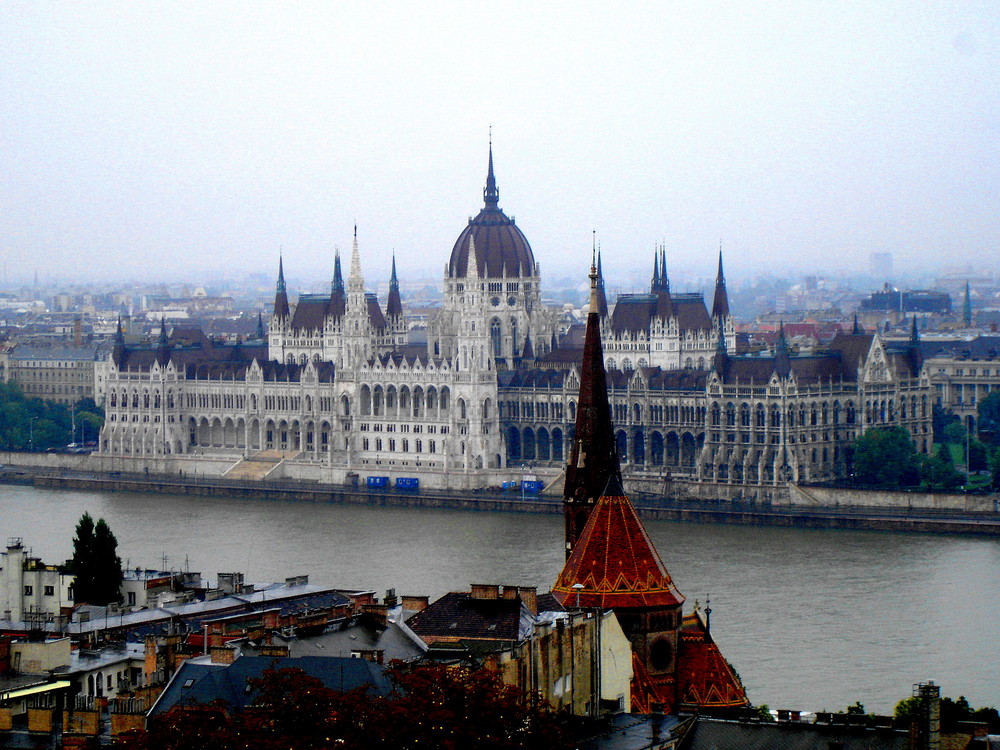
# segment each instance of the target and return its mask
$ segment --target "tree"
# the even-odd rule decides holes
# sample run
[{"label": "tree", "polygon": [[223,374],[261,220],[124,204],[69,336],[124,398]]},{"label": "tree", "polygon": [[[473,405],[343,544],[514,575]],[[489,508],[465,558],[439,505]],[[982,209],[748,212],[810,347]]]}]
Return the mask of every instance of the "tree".
[{"label": "tree", "polygon": [[74,598],[76,602],[103,606],[111,602],[121,602],[120,588],[123,580],[123,573],[121,560],[117,553],[118,542],[105,520],[101,518],[95,524],[89,513],[85,513],[77,524],[75,537],[73,541],[74,553],[72,558],[69,562],[68,569],[75,577],[74,586]]},{"label": "tree", "polygon": [[[979,722],[986,723],[990,734],[1000,732],[1000,714],[995,707],[985,707],[974,710],[963,695],[956,699],[945,697],[940,698],[940,713],[941,731],[947,733],[957,731],[959,722]],[[920,697],[912,696],[899,701],[896,705],[894,715],[898,722],[905,724],[911,722],[918,717],[921,701]]]},{"label": "tree", "polygon": [[217,749],[270,750],[293,747],[299,750],[319,750],[334,747],[344,750],[418,750],[422,748],[504,750],[557,750],[570,747],[557,716],[546,706],[539,706],[521,690],[504,683],[496,671],[426,663],[414,665],[394,664],[387,671],[395,687],[389,696],[371,695],[364,688],[343,692],[325,687],[321,681],[298,669],[266,670],[261,678],[248,681],[253,703],[240,713],[232,714],[221,704],[179,708],[153,719],[148,730],[130,733],[119,745],[126,750],[184,750]]},{"label": "tree", "polygon": [[945,426],[944,431],[944,442],[964,445],[967,437],[967,430],[961,421],[952,421]]},{"label": "tree", "polygon": [[920,480],[919,466],[916,449],[906,430],[900,427],[870,429],[854,441],[853,462],[855,479],[861,483],[892,489],[916,485]]},{"label": "tree", "polygon": [[1000,445],[1000,391],[992,391],[978,403],[978,431],[980,439],[984,442],[991,445]]}]

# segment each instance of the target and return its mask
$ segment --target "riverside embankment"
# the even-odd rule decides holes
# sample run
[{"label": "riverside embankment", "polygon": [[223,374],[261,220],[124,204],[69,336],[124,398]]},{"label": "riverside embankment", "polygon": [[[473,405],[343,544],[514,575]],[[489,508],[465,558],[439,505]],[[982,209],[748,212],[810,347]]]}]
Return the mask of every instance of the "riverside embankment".
[{"label": "riverside embankment", "polygon": [[[509,492],[381,489],[286,480],[233,480],[218,477],[89,472],[76,468],[32,467],[7,464],[0,473],[0,482],[64,489],[109,492],[129,492],[186,495],[381,506],[443,508],[471,510],[540,513],[560,513],[563,507],[558,497]],[[632,499],[642,517],[651,519],[685,522],[818,529],[834,529],[1000,536],[1000,513],[916,507],[901,500],[898,505],[861,506],[838,503],[825,505],[774,505],[741,499],[719,500],[669,497],[637,492]]]}]

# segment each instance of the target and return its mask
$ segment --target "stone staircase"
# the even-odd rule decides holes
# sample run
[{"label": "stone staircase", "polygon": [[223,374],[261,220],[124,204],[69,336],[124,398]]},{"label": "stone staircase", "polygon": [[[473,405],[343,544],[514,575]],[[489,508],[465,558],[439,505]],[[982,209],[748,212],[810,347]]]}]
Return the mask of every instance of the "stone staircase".
[{"label": "stone staircase", "polygon": [[270,449],[258,453],[250,457],[240,460],[226,471],[222,476],[227,479],[244,480],[259,480],[263,479],[276,470],[284,460],[293,458],[299,455],[299,451],[282,451],[274,449]]}]

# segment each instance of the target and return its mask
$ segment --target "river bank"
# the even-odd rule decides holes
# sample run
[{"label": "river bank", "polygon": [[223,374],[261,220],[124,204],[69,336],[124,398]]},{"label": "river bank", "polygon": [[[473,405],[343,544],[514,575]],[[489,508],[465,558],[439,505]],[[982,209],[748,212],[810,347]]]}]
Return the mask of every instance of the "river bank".
[{"label": "river bank", "polygon": [[[234,480],[219,477],[89,472],[79,469],[58,469],[8,465],[0,473],[0,482],[58,489],[262,499],[284,501],[401,507],[414,507],[555,514],[562,513],[562,503],[557,497],[533,495],[518,491],[498,492],[481,491],[455,492],[444,490],[408,490],[324,484],[289,480]],[[919,508],[856,507],[840,505],[818,506],[777,506],[738,499],[722,500],[678,499],[637,492],[632,499],[640,515],[647,519],[699,523],[815,529],[869,530],[910,533],[937,533],[1000,537],[1000,514]]]}]

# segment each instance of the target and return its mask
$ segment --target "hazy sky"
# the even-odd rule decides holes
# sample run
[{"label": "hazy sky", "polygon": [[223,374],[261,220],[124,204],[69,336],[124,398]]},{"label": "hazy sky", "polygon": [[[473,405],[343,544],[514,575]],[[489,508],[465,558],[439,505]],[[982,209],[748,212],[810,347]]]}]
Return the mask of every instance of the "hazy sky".
[{"label": "hazy sky", "polygon": [[290,276],[328,278],[335,245],[348,252],[356,220],[366,275],[384,277],[394,248],[402,276],[441,276],[457,234],[481,206],[490,124],[502,206],[526,233],[545,276],[585,273],[593,229],[599,232],[608,280],[650,260],[654,244],[665,241],[671,269],[710,276],[720,238],[733,281],[772,266],[867,268],[869,252],[892,251],[898,267],[929,264],[995,267],[1000,211],[1000,3],[822,1],[593,3],[17,2],[0,2],[0,240],[7,279],[77,274],[84,278],[200,278],[228,269],[274,273],[281,247]]}]

